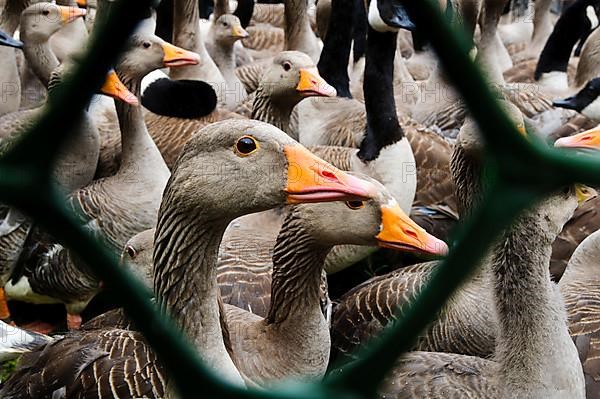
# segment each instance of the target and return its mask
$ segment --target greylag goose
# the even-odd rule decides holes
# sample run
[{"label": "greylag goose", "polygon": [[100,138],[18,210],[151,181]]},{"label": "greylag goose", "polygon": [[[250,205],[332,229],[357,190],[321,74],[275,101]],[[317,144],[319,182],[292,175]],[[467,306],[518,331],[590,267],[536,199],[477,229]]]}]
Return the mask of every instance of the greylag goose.
[{"label": "greylag goose", "polygon": [[585,381],[577,351],[568,333],[567,318],[562,298],[556,286],[550,281],[548,269],[552,242],[577,205],[573,190],[567,190],[553,195],[526,212],[504,233],[491,258],[494,297],[499,321],[499,331],[493,360],[470,356],[435,352],[411,352],[402,357],[380,391],[381,397],[400,397],[413,398],[431,397],[510,398],[585,398]]},{"label": "greylag goose", "polygon": [[16,54],[14,53],[15,49],[23,49],[23,43],[19,40],[13,38],[5,32],[0,30],[0,77],[1,81],[6,82],[5,85],[9,82],[13,82],[11,88],[12,88],[11,92],[5,94],[2,102],[0,105],[0,116],[7,113],[16,111],[18,109],[20,98],[20,86],[18,78],[15,74],[17,72],[16,67]]},{"label": "greylag goose", "polygon": [[[95,171],[99,148],[98,133],[88,113],[84,112],[78,127],[78,134],[61,150],[53,170],[53,178],[66,193],[90,183]],[[9,316],[4,290],[5,285],[11,276],[21,254],[32,225],[31,221],[14,208],[10,208],[0,223],[0,244],[1,250],[0,271],[0,318],[5,319]],[[21,133],[31,126],[43,109],[19,111],[0,117],[0,144],[9,146],[12,141],[17,140]],[[113,70],[108,76],[100,91],[104,94],[132,103],[137,103],[135,96],[127,90],[117,77]],[[65,72],[66,65],[62,65],[53,72],[49,87],[50,93],[60,83],[61,77]],[[12,292],[9,296],[15,299],[23,297]]]},{"label": "greylag goose", "polygon": [[231,14],[224,14],[217,18],[209,29],[206,41],[206,47],[209,54],[219,69],[225,81],[226,86],[225,91],[225,102],[229,108],[233,108],[239,103],[245,100],[247,96],[246,90],[235,73],[235,69],[236,65],[234,47],[236,42],[249,36],[248,32],[242,28],[240,21],[237,17]]},{"label": "greylag goose", "polygon": [[[66,25],[50,38],[50,44],[53,52],[57,57],[60,62],[62,62],[67,59],[80,52],[83,48],[88,37],[88,32],[86,24],[83,19],[77,19],[74,21]],[[61,6],[66,6],[74,8],[80,7],[76,0],[57,0],[56,3]],[[84,5],[82,8],[85,12],[87,17],[87,9]]]},{"label": "greylag goose", "polygon": [[[375,277],[355,287],[339,299],[338,305],[334,310],[332,320],[332,346],[335,355],[347,355],[359,345],[363,344],[383,329],[387,323],[395,318],[395,312],[419,293],[435,269],[436,263],[431,262],[400,269],[382,276]],[[455,293],[451,301],[443,308],[435,322],[424,332],[416,345],[415,350],[451,352],[482,356],[488,356],[493,350],[495,333],[491,327],[496,325],[495,318],[490,306],[475,306],[480,303],[492,304],[485,260],[483,270]],[[482,190],[480,186],[481,176],[477,132],[476,124],[468,118],[462,128],[453,152],[451,167],[461,216],[467,216],[478,203]],[[512,121],[524,131],[522,114],[511,103],[503,102],[504,107]]]},{"label": "greylag goose", "polygon": [[[165,184],[169,177],[169,171],[145,127],[140,107],[119,101],[115,103],[121,127],[123,150],[121,167],[115,176],[96,181],[71,193],[68,199],[69,206],[77,214],[90,230],[96,234],[113,250],[119,252],[130,237],[155,225],[158,209]],[[62,246],[46,239],[41,242],[34,239],[30,255],[26,260],[24,266],[6,287],[9,296],[15,299],[45,303],[61,302],[66,304],[68,328],[78,328],[81,323],[80,314],[100,288],[100,284],[87,267],[83,265]],[[117,65],[117,72],[126,86],[137,97],[139,93],[141,79],[149,72],[159,67],[185,65],[199,62],[198,56],[169,44],[154,35],[138,33],[130,39],[128,50]]]},{"label": "greylag goose", "polygon": [[455,354],[431,352],[411,352],[402,357],[380,391],[382,397],[432,397],[511,398],[515,397],[558,398],[585,398],[585,382],[577,351],[568,333],[567,316],[562,298],[557,288],[550,280],[548,269],[552,243],[575,209],[577,203],[573,188],[568,188],[553,194],[525,212],[504,232],[492,250],[489,260],[495,309],[498,317],[498,333],[493,360]]},{"label": "greylag goose", "polygon": [[[299,205],[292,208],[286,218],[273,250],[272,269],[272,285],[267,281],[271,279],[270,270],[262,276],[271,287],[269,296],[262,292],[247,292],[246,300],[252,302],[251,296],[262,294],[264,302],[270,303],[267,315],[263,318],[235,306],[225,305],[227,323],[234,362],[248,385],[266,386],[285,379],[302,380],[318,380],[323,377],[328,365],[330,348],[329,327],[321,308],[320,288],[325,258],[333,246],[341,244],[374,245],[401,250],[443,255],[447,250],[446,244],[428,234],[405,215],[393,198],[381,184],[374,183],[380,190],[377,199],[368,202],[356,201],[342,203]],[[240,283],[246,280],[248,276],[238,275]],[[271,269],[268,261],[264,268]]]},{"label": "greylag goose", "polygon": [[[216,269],[217,252],[222,235],[231,220],[243,214],[260,211],[287,203],[318,202],[341,200],[364,200],[375,194],[376,188],[369,183],[344,173],[316,157],[275,127],[258,121],[234,120],[212,124],[197,132],[184,148],[166,188],[159,213],[154,254],[154,287],[167,311],[172,315],[206,362],[224,378],[232,382],[243,384],[241,377],[227,352],[221,328],[217,298]],[[145,343],[141,334],[130,331],[112,330],[76,332],[23,356],[19,367],[0,392],[3,398],[23,398],[24,392],[35,392],[38,397],[62,390],[68,397],[83,396],[176,397],[153,352]],[[217,159],[227,168],[228,176],[224,180],[221,174],[203,173],[203,168]],[[137,384],[126,383],[131,378],[136,378]],[[184,271],[183,278],[172,278]],[[83,352],[93,354],[82,359]],[[267,168],[278,173],[264,173]]]},{"label": "greylag goose", "polygon": [[30,67],[46,88],[47,88],[52,71],[59,65],[59,60],[53,52],[49,42],[50,37],[62,27],[85,15],[85,10],[74,7],[59,6],[55,4],[42,2],[32,5],[25,9],[21,15],[20,32],[24,45],[23,50],[26,58],[30,63]]},{"label": "greylag goose", "polygon": [[16,60],[16,53],[13,47],[22,48],[22,41],[20,44],[12,38],[18,25],[20,13],[25,6],[21,4],[16,5],[12,3],[4,6],[0,18],[0,27],[2,44],[0,47],[0,79],[7,85],[9,81],[11,86],[6,86],[5,91],[5,95],[2,102],[0,102],[0,115],[18,110],[21,99],[21,86],[18,68]]}]

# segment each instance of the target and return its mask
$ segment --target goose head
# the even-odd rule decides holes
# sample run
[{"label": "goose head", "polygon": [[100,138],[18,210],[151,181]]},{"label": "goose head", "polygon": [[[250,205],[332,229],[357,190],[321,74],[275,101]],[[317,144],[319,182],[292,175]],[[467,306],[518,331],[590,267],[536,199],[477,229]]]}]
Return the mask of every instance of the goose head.
[{"label": "goose head", "polygon": [[19,40],[13,38],[6,33],[2,31],[0,31],[0,44],[1,46],[5,46],[17,48],[21,48],[23,47],[23,43]]},{"label": "goose head", "polygon": [[600,76],[599,78],[595,78],[589,81],[579,92],[572,96],[564,99],[554,101],[553,106],[574,110],[591,119],[597,122],[600,122]]},{"label": "goose head", "polygon": [[433,255],[444,255],[449,251],[446,243],[429,234],[408,217],[385,187],[371,178],[363,177],[371,182],[377,189],[376,197],[367,201],[353,201],[298,205],[292,212],[300,215],[305,229],[316,239],[322,243],[331,245],[346,244],[376,246],[398,250]]},{"label": "goose head", "polygon": [[416,30],[416,25],[414,24],[400,0],[370,0],[367,5],[368,13],[368,21],[370,26],[375,30],[379,32],[397,32],[401,29],[412,31]]},{"label": "goose head", "polygon": [[285,204],[369,199],[375,194],[375,188],[371,183],[346,173],[332,166],[314,155],[279,129],[271,125],[253,120],[229,120],[212,124],[198,131],[186,145],[172,172],[162,201],[177,204],[177,212],[188,212],[198,215],[219,215],[226,219],[233,219],[242,215],[266,210]]},{"label": "goose head", "polygon": [[295,51],[285,51],[278,54],[273,60],[273,62],[263,77],[261,84],[262,88],[267,91],[271,98],[279,103],[295,105],[304,98],[313,96],[332,97],[336,96],[336,90],[331,86],[321,77],[313,60],[307,55],[301,52]]},{"label": "goose head", "polygon": [[557,140],[554,144],[555,147],[560,148],[566,148],[582,150],[587,150],[596,151],[600,150],[600,127],[597,127],[569,137],[564,137]]},{"label": "goose head", "polygon": [[65,25],[85,15],[87,10],[76,7],[60,6],[53,3],[41,2],[32,5],[26,8],[21,15],[21,33],[25,42],[41,43],[47,41],[55,33]]},{"label": "goose head", "polygon": [[[119,100],[132,105],[139,105],[139,101],[135,95],[129,91],[119,78],[114,70],[112,68],[106,75],[103,83],[99,90],[99,93]],[[51,91],[63,81],[63,77],[76,66],[72,59],[66,59],[63,63],[53,70],[49,80],[48,89]]]},{"label": "goose head", "polygon": [[120,59],[117,64],[117,70],[121,73],[133,78],[139,78],[140,80],[146,75],[154,70],[165,67],[179,67],[189,65],[195,65],[200,63],[200,58],[198,54],[183,49],[173,45],[150,33],[141,33],[139,32],[130,38],[123,56]]},{"label": "goose head", "polygon": [[230,46],[237,41],[248,37],[249,35],[247,31],[243,28],[239,19],[237,16],[230,14],[224,14],[217,19],[213,25],[215,41],[222,45],[228,45]]}]

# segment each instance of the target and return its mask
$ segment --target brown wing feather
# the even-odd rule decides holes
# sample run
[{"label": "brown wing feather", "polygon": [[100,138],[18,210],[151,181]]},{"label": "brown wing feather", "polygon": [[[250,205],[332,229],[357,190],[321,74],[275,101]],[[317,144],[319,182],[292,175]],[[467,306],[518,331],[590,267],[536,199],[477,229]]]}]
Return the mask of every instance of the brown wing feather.
[{"label": "brown wing feather", "polygon": [[163,371],[154,354],[140,333],[122,330],[76,332],[23,356],[15,373],[6,383],[1,392],[3,398],[30,398],[51,397],[54,392],[61,391],[69,398],[130,398],[134,397],[161,398],[164,394],[164,384]]},{"label": "brown wing feather", "polygon": [[559,281],[565,270],[567,264],[573,253],[579,244],[589,235],[600,228],[600,215],[597,210],[600,209],[600,197],[594,197],[589,200],[579,205],[571,219],[566,223],[561,232],[553,244],[552,249],[552,255],[550,265],[550,270],[553,277],[556,281]]},{"label": "brown wing feather", "polygon": [[383,398],[394,398],[398,399],[411,398],[419,399],[426,398],[465,399],[496,398],[499,394],[495,380],[495,370],[497,365],[490,361],[476,357],[452,354],[429,352],[410,352],[402,357],[386,379],[378,395]]}]

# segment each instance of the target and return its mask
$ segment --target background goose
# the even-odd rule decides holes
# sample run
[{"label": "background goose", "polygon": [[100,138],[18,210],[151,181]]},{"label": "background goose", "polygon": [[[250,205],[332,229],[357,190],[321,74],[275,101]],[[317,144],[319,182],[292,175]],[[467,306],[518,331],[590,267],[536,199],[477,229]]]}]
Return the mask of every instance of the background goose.
[{"label": "background goose", "polygon": [[197,0],[174,0],[173,17],[173,43],[177,46],[194,52],[200,55],[203,63],[173,70],[170,75],[172,79],[184,79],[201,80],[207,82],[212,85],[217,95],[218,100],[220,105],[227,105],[226,100],[226,81],[216,65],[209,55],[202,38],[202,34],[199,23],[199,6]]},{"label": "background goose", "polygon": [[219,69],[225,80],[226,86],[226,98],[225,102],[232,108],[246,98],[247,94],[243,85],[234,72],[236,64],[235,58],[234,45],[237,41],[248,37],[248,32],[242,28],[240,21],[237,17],[231,14],[224,14],[219,17],[211,26],[208,32],[206,43],[207,51]]},{"label": "background goose", "polygon": [[[79,188],[91,182],[96,166],[99,148],[98,133],[88,113],[84,112],[81,118],[75,138],[67,143],[61,150],[54,167],[53,178],[66,193]],[[32,225],[31,221],[14,208],[10,208],[2,218],[0,225],[0,245],[1,249],[0,274],[0,315],[4,320],[9,314],[4,293],[4,286],[10,278],[14,278],[13,271],[22,253]],[[32,125],[43,109],[19,111],[0,117],[0,143],[7,145],[18,139],[19,135]],[[102,93],[130,102],[136,102],[135,98],[123,85],[113,71],[108,75],[105,83],[101,89]],[[54,71],[49,86],[50,93],[60,83],[61,77],[65,72],[66,66],[61,66]],[[8,295],[15,299],[22,297],[12,292]]]},{"label": "background goose", "polygon": [[[382,276],[375,277],[357,286],[339,299],[339,303],[334,309],[332,320],[332,345],[334,354],[347,355],[357,346],[366,342],[384,328],[387,323],[395,318],[395,312],[419,293],[435,269],[435,263],[431,262],[400,269]],[[491,304],[491,288],[488,282],[488,271],[482,270],[460,289],[442,310],[434,323],[424,332],[415,349],[419,350],[451,352],[483,356],[488,356],[493,350],[495,334],[489,326],[496,326],[495,316],[491,306],[476,306],[486,300]],[[452,157],[452,177],[455,183],[459,211],[463,217],[469,215],[480,199],[482,192],[478,141],[474,140],[477,128],[474,122],[468,119],[462,127]],[[522,115],[515,106],[507,102],[503,102],[503,107],[516,125],[523,125]],[[484,258],[482,269],[486,269],[486,262]]]},{"label": "background goose", "polygon": [[[324,262],[328,252],[336,244],[377,245],[390,248],[440,255],[448,251],[445,243],[429,235],[407,217],[390,194],[380,184],[373,182],[380,190],[376,200],[366,202],[356,201],[340,203],[298,206],[291,209],[283,224],[273,251],[271,299],[268,314],[264,318],[235,306],[225,305],[227,322],[234,361],[248,385],[267,386],[280,379],[313,380],[322,378],[328,366],[330,347],[329,326],[322,312],[320,290]],[[261,277],[271,280],[271,269]],[[243,285],[246,276],[238,275],[238,280]],[[228,269],[220,266],[219,275]],[[236,291],[242,287],[231,287]]]},{"label": "background goose", "polygon": [[[490,261],[493,282],[494,300],[499,322],[499,331],[493,361],[475,357],[431,352],[412,352],[403,357],[380,392],[383,397],[415,397],[459,395],[476,398],[499,397],[503,398],[522,397],[562,397],[585,398],[585,382],[576,349],[569,336],[566,323],[566,314],[560,294],[549,278],[548,265],[550,258],[551,244],[576,207],[576,199],[572,189],[565,189],[541,202],[523,215],[505,232],[494,248]],[[564,366],[559,370],[555,366],[559,363]]]},{"label": "background goose", "polygon": [[[148,134],[143,121],[140,107],[120,102],[115,103],[121,127],[121,133],[124,151],[121,166],[116,176],[96,181],[71,193],[69,197],[69,205],[80,217],[83,222],[115,251],[119,251],[131,236],[155,225],[162,192],[169,176],[169,172],[158,150]],[[35,242],[24,267],[6,288],[8,295],[16,299],[40,303],[64,302],[67,307],[69,328],[78,328],[81,323],[80,314],[100,288],[100,284],[92,273],[63,247],[50,241],[42,244]],[[181,65],[198,62],[197,55],[175,47],[152,35],[137,34],[130,41],[128,51],[117,66],[118,73],[131,92],[138,96],[141,78],[153,69],[166,65]]]},{"label": "background goose", "polygon": [[76,7],[71,7],[59,6],[49,3],[42,2],[30,6],[24,10],[21,16],[20,30],[21,38],[25,44],[23,49],[25,56],[34,72],[46,88],[48,85],[51,73],[59,64],[59,60],[53,52],[49,42],[50,37],[63,26],[85,15],[85,11]]},{"label": "background goose", "polygon": [[[174,170],[165,192],[156,232],[154,285],[164,304],[207,362],[229,381],[242,383],[241,377],[227,353],[222,336],[217,295],[215,263],[220,239],[230,220],[244,213],[259,211],[286,203],[365,199],[375,190],[369,183],[345,174],[315,157],[278,129],[257,121],[229,121],[214,124],[199,131],[188,143]],[[1,393],[4,398],[22,398],[23,391],[49,395],[64,388],[67,396],[90,395],[98,397],[115,389],[119,395],[137,397],[141,396],[156,397],[174,397],[151,350],[140,334],[123,330],[104,330],[73,334],[44,348],[25,355],[18,370],[2,389]],[[220,158],[238,178],[223,180],[220,176],[198,173],[206,163]],[[299,180],[290,179],[289,164],[294,164],[308,178]],[[79,358],[82,349],[91,354],[82,368]],[[267,165],[280,172],[273,175],[262,173]],[[131,387],[124,380],[133,377],[141,380]],[[332,178],[314,179],[314,172],[321,176],[324,170]],[[61,367],[57,367],[57,357],[50,353],[61,353]],[[171,278],[183,270],[186,277],[182,279]],[[178,248],[188,254],[183,257],[175,256]],[[101,378],[109,372],[115,377],[109,379]],[[188,184],[192,180],[203,184]],[[127,365],[137,364],[133,369]]]},{"label": "background goose", "polygon": [[[53,52],[57,57],[60,62],[68,58],[77,53],[81,52],[88,36],[88,31],[84,19],[77,19],[66,25],[50,38],[50,43]],[[74,8],[78,8],[78,4],[76,0],[57,0],[56,3],[62,6],[66,6]],[[86,15],[87,13],[87,8],[83,7]]]},{"label": "background goose", "polygon": [[20,90],[21,88],[17,69],[15,49],[22,49],[23,45],[21,41],[14,39],[7,33],[0,30],[0,79],[4,82],[13,82],[12,91],[11,95],[7,95],[5,100],[0,105],[0,116],[7,113],[13,112],[18,110],[21,96]]}]

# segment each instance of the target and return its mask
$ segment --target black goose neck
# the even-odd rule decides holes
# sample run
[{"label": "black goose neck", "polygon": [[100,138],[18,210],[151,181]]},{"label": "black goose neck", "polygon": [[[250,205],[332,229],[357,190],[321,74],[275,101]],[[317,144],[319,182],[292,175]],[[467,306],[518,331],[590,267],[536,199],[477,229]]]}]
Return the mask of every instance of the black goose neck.
[{"label": "black goose neck", "polygon": [[238,17],[243,28],[246,28],[250,23],[253,14],[254,8],[254,0],[238,0],[236,9],[233,14]]},{"label": "black goose neck", "polygon": [[319,72],[324,79],[336,89],[338,97],[352,98],[349,85],[349,78],[347,70],[347,63],[343,60],[348,60],[350,55],[350,50],[352,41],[353,19],[355,4],[354,0],[347,2],[343,0],[332,0],[330,19],[327,34],[324,40],[324,44],[319,61],[317,65]]},{"label": "black goose neck", "polygon": [[558,20],[541,53],[537,64],[534,77],[537,81],[542,74],[554,71],[566,72],[568,65],[571,53],[577,41],[589,31],[591,26],[590,22],[586,16],[586,9],[590,2],[589,0],[579,1],[567,8]]},{"label": "black goose neck", "polygon": [[382,148],[400,141],[405,136],[397,118],[393,86],[393,76],[397,34],[389,32],[382,33],[376,31],[369,26],[367,37],[367,48],[363,87],[367,120],[366,134],[360,146],[358,156],[364,161],[370,161],[377,158]]}]

